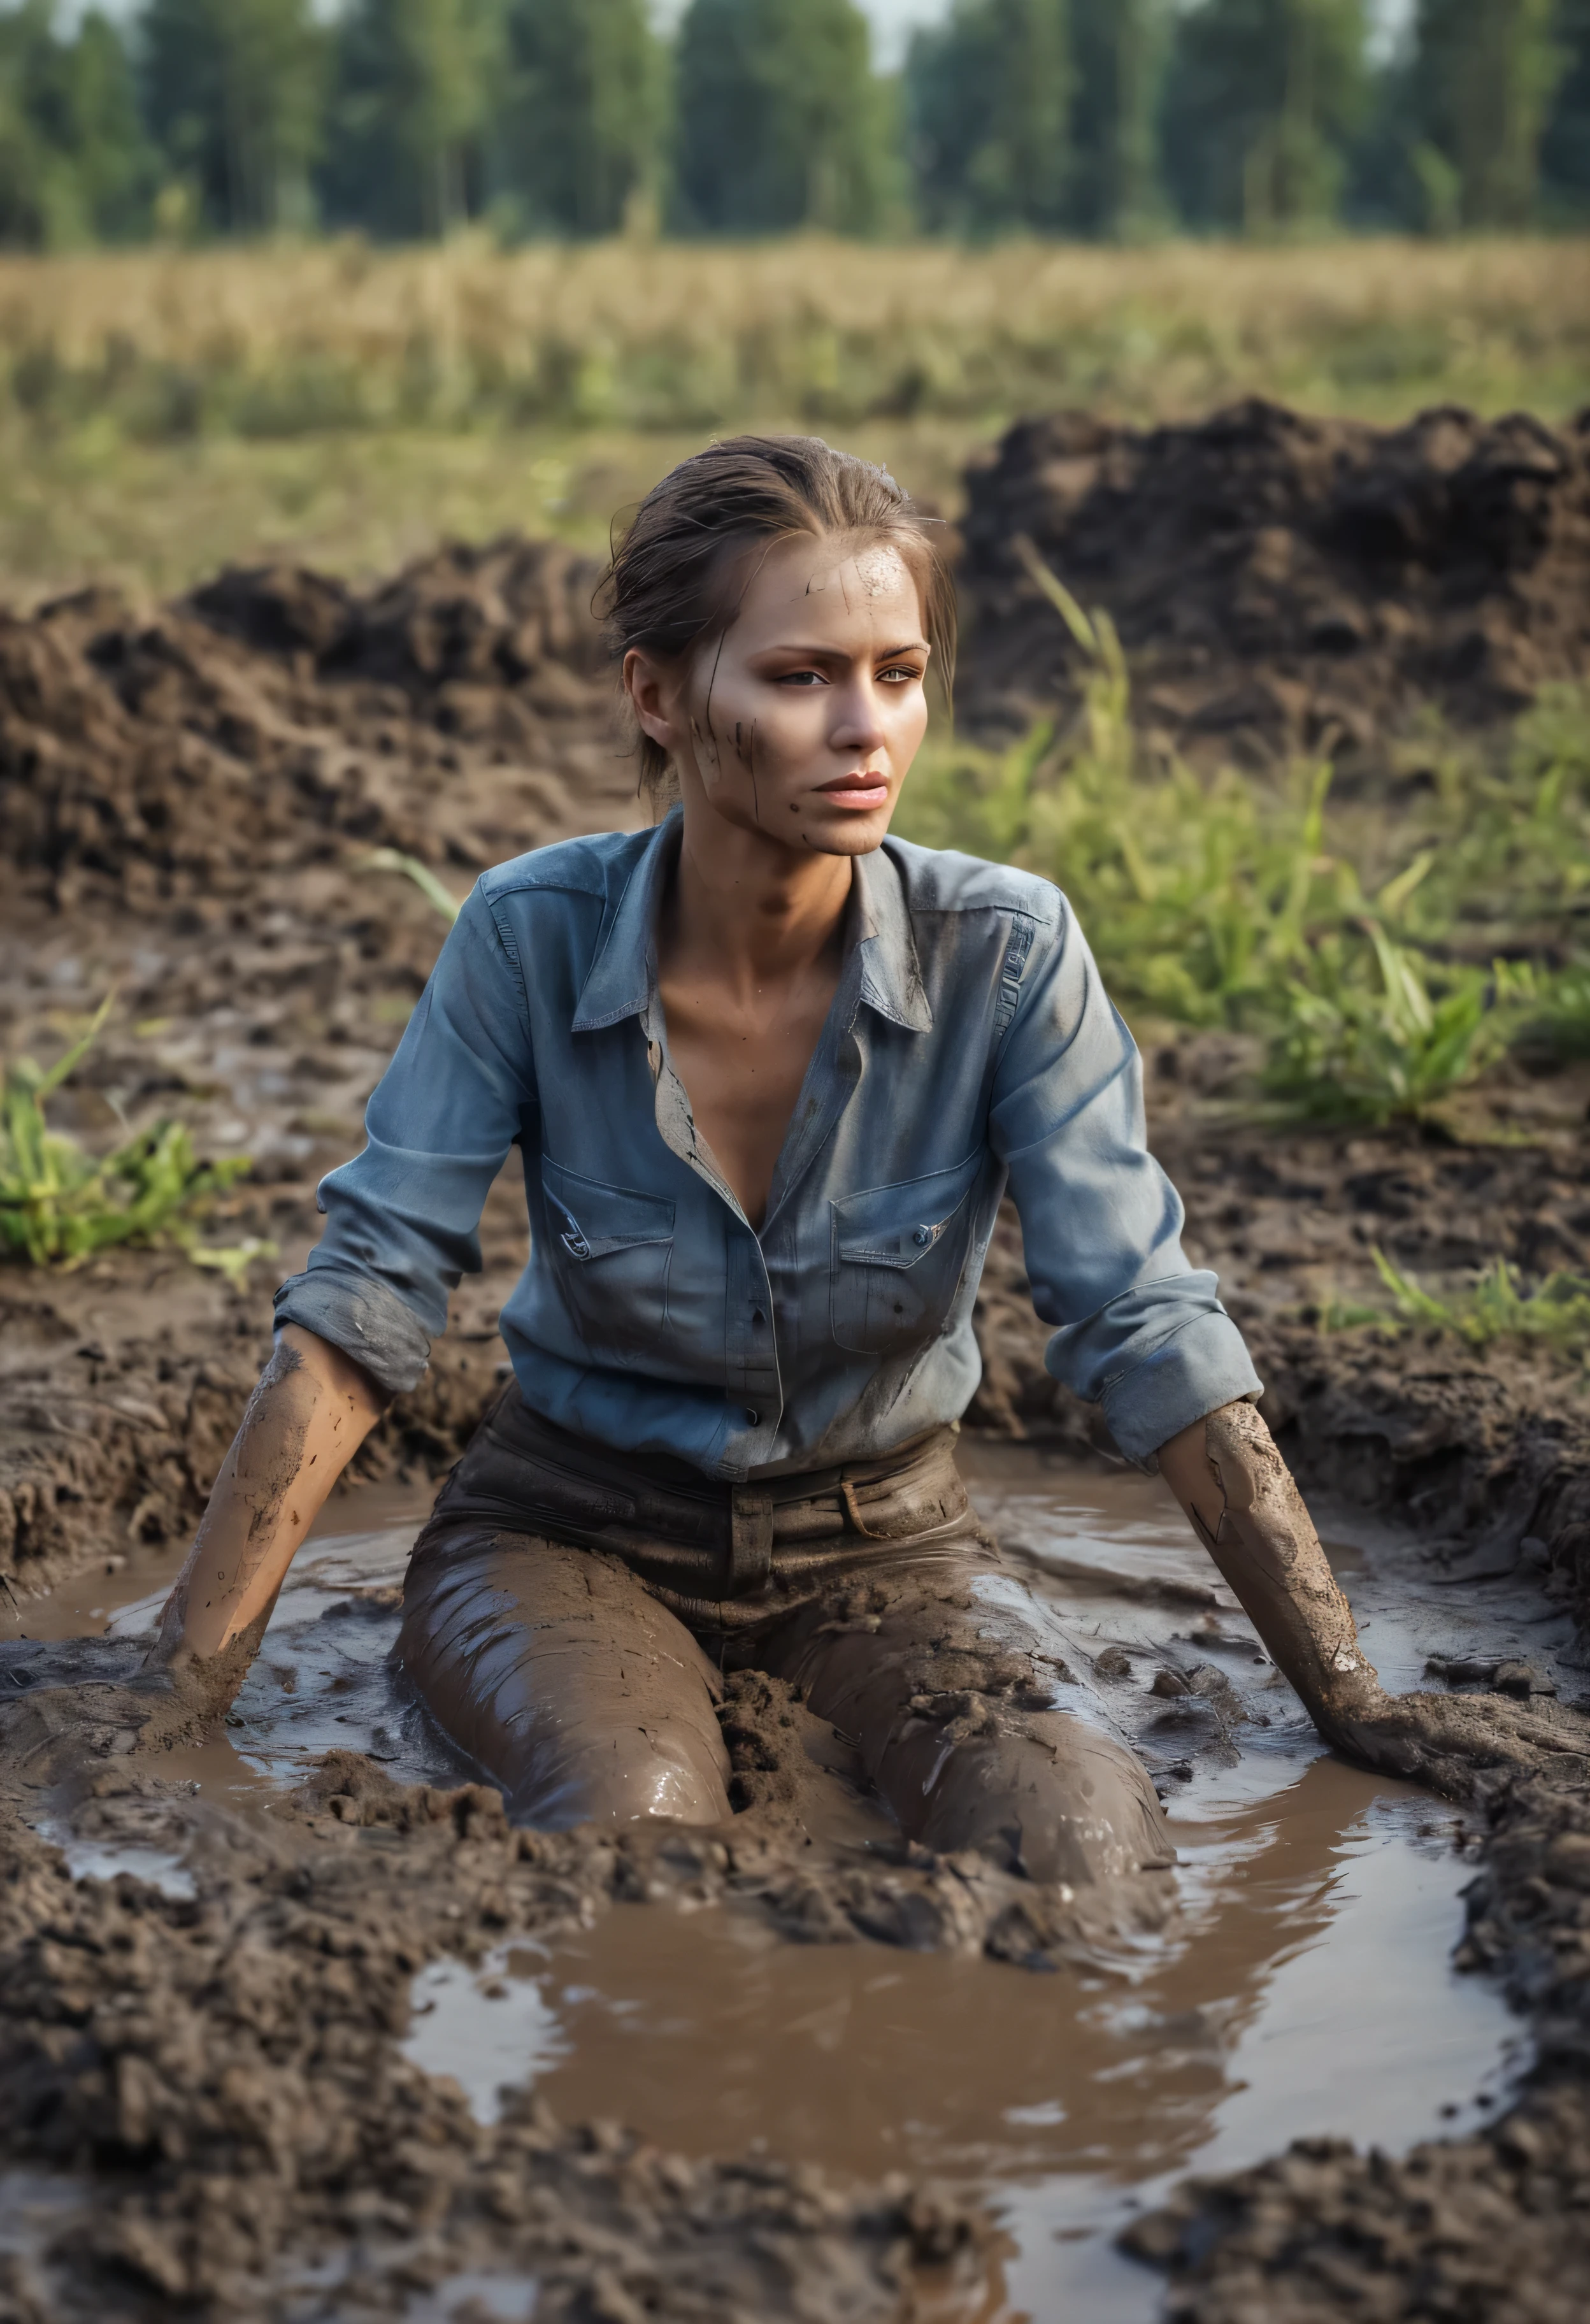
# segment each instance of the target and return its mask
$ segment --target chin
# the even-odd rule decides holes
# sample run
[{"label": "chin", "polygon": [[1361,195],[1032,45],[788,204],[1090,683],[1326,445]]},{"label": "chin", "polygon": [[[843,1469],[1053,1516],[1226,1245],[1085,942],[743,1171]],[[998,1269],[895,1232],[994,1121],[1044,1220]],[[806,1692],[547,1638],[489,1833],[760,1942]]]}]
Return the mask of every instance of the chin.
[{"label": "chin", "polygon": [[850,857],[876,851],[887,833],[891,810],[879,809],[863,816],[848,815],[813,820],[806,825],[802,835],[808,851]]}]

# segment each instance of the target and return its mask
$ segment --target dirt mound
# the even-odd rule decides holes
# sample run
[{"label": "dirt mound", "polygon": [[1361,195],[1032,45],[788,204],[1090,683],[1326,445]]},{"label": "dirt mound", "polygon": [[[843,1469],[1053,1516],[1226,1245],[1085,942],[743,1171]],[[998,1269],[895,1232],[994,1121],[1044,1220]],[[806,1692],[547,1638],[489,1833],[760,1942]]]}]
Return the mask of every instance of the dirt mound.
[{"label": "dirt mound", "polygon": [[589,604],[597,567],[558,545],[510,539],[483,549],[446,548],[363,597],[335,580],[288,566],[233,571],[150,619],[111,593],[94,589],[51,604],[29,619],[0,615],[0,846],[11,865],[46,876],[59,902],[107,885],[133,908],[242,893],[265,871],[335,858],[353,841],[399,847],[430,861],[479,868],[540,839],[634,819],[634,768],[614,748],[605,654]]},{"label": "dirt mound", "polygon": [[1430,700],[1472,724],[1515,714],[1543,682],[1590,674],[1590,412],[1559,433],[1522,413],[1488,423],[1460,409],[1437,409],[1391,432],[1355,421],[1313,420],[1253,400],[1193,425],[1136,430],[1072,412],[1019,422],[970,478],[960,582],[968,632],[960,696],[972,724],[1005,730],[1075,695],[1080,655],[1023,566],[1015,543],[1024,534],[1084,604],[1107,607],[1135,662],[1139,712],[1150,727],[1195,754],[1217,751],[1259,762],[1303,751],[1369,752]]}]

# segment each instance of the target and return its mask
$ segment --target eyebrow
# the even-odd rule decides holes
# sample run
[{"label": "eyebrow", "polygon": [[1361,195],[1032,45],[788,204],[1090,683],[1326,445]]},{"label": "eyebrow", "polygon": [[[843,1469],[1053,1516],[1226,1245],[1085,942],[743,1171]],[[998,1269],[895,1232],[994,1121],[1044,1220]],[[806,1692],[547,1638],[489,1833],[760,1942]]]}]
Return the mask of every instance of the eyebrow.
[{"label": "eyebrow", "polygon": [[[806,659],[829,662],[849,661],[853,658],[843,650],[833,646],[797,641],[778,641],[755,650],[758,659],[773,654],[795,654]],[[918,640],[893,644],[881,650],[870,658],[875,660],[887,660],[909,654],[930,655],[933,648],[927,641]]]}]

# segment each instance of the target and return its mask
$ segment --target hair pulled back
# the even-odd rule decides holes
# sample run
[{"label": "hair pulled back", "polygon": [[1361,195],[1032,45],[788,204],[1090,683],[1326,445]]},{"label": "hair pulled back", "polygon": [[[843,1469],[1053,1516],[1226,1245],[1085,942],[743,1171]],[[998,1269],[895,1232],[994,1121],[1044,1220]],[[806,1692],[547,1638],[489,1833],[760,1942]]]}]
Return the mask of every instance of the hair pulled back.
[{"label": "hair pulled back", "polygon": [[[955,593],[938,522],[922,514],[886,469],[835,449],[817,438],[742,435],[716,443],[676,466],[648,494],[615,543],[594,602],[616,659],[636,648],[662,661],[681,661],[732,625],[750,576],[743,568],[743,551],[802,535],[865,545],[881,541],[895,548],[917,584],[934,670],[947,690],[952,679],[956,635]],[[670,762],[663,747],[643,733],[639,737],[640,782],[656,798],[666,787]]]}]

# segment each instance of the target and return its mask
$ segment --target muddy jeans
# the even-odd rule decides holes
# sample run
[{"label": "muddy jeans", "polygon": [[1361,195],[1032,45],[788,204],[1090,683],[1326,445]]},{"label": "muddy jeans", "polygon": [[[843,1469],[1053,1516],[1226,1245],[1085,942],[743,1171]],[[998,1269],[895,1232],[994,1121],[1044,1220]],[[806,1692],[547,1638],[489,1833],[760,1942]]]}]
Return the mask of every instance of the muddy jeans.
[{"label": "muddy jeans", "polygon": [[1084,1885],[1163,1867],[1173,1859],[1158,1800],[1138,1759],[1099,1722],[1053,1706],[1067,1672],[1056,1637],[976,1518],[953,1460],[953,1432],[941,1428],[880,1460],[730,1489],[666,1456],[629,1457],[564,1432],[529,1412],[512,1384],[477,1431],[418,1543],[406,1577],[400,1656],[435,1718],[504,1790],[514,1820],[545,1828],[656,1815],[701,1824],[729,1820],[729,1763],[714,1709],[724,1672],[754,1667],[792,1683],[810,1710],[855,1743],[872,1782],[907,1836],[942,1852],[978,1848],[1034,1878]]}]

